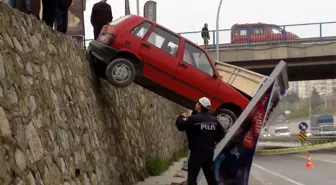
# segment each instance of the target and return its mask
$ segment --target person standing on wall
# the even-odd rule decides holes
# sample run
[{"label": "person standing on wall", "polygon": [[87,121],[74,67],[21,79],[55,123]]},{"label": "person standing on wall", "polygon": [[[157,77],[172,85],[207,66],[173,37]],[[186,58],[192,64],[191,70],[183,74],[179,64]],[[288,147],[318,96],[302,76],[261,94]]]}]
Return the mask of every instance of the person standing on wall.
[{"label": "person standing on wall", "polygon": [[29,0],[30,2],[29,8],[28,10],[30,11],[27,11],[38,19],[40,20],[40,16],[41,2],[40,0]]},{"label": "person standing on wall", "polygon": [[206,50],[210,39],[208,28],[208,24],[206,23],[205,22],[203,29],[202,27],[202,31],[201,35],[204,41],[204,47]]},{"label": "person standing on wall", "polygon": [[67,32],[68,24],[68,10],[72,3],[72,0],[58,0],[58,4],[57,6],[56,13],[55,26],[56,30],[64,34]]},{"label": "person standing on wall", "polygon": [[184,113],[177,118],[176,122],[176,126],[179,131],[186,131],[188,141],[189,145],[190,154],[188,164],[188,185],[197,185],[197,177],[202,167],[204,174],[207,181],[208,185],[217,185],[213,169],[212,168],[214,152],[217,143],[218,143],[224,138],[225,134],[224,128],[222,126],[215,117],[209,114],[209,110],[211,106],[211,103],[209,99],[205,97],[198,99],[195,108],[196,113],[188,117],[187,113]]},{"label": "person standing on wall", "polygon": [[91,18],[91,23],[94,29],[94,39],[96,40],[100,32],[104,25],[109,24],[113,19],[112,10],[111,6],[107,3],[107,0],[101,0],[101,1],[95,4],[94,5],[92,9]]},{"label": "person standing on wall", "polygon": [[42,14],[42,19],[46,24],[52,28],[54,24],[56,15],[56,10],[58,2],[58,0],[42,0],[43,11]]}]

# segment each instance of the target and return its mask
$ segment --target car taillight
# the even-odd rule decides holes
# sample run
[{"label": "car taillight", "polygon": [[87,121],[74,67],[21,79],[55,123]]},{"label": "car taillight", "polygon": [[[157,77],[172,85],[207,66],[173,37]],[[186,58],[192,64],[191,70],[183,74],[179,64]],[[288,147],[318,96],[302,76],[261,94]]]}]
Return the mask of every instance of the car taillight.
[{"label": "car taillight", "polygon": [[103,43],[107,45],[111,45],[114,39],[115,39],[115,35],[111,33],[103,33],[99,36],[98,41]]}]

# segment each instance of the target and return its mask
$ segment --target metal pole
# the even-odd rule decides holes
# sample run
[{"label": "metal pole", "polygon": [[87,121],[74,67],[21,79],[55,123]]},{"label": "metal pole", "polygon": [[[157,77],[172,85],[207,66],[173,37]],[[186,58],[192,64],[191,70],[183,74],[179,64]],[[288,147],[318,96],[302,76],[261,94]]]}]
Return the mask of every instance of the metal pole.
[{"label": "metal pole", "polygon": [[220,11],[223,0],[220,0],[218,7],[217,13],[216,24],[216,58],[218,62],[219,60],[219,19]]},{"label": "metal pole", "polygon": [[139,0],[136,0],[137,12],[138,17],[140,14],[140,5]]},{"label": "metal pole", "polygon": [[309,120],[311,117],[312,112],[311,99],[312,94],[311,89],[311,83],[309,80]]}]

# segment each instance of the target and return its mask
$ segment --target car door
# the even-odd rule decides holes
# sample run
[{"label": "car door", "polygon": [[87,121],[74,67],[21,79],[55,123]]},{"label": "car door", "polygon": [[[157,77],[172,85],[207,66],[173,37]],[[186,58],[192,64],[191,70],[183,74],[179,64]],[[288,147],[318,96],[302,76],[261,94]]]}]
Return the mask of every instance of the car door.
[{"label": "car door", "polygon": [[252,43],[256,43],[265,42],[266,40],[266,38],[264,32],[264,27],[260,26],[255,26],[257,27],[251,27],[251,31],[250,42]]},{"label": "car door", "polygon": [[179,93],[191,100],[194,100],[203,96],[207,97],[213,101],[220,101],[215,97],[219,84],[218,78],[214,77],[215,72],[212,67],[209,59],[205,51],[186,41],[183,45],[183,49],[182,54],[179,61],[175,77],[177,82],[176,83]]},{"label": "car door", "polygon": [[141,53],[144,59],[144,64],[143,75],[150,80],[170,89],[174,83],[174,76],[178,63],[177,55],[178,49],[180,42],[180,38],[176,35],[156,25],[141,43]]},{"label": "car door", "polygon": [[248,34],[249,36],[248,31],[249,29],[246,27],[239,27],[241,28],[236,28],[235,33],[235,42],[233,43],[238,44],[243,44],[248,43],[249,39],[248,38]]},{"label": "car door", "polygon": [[128,31],[123,32],[118,35],[118,40],[119,38],[124,41],[122,41],[115,43],[120,45],[118,46],[116,47],[118,48],[124,48],[131,51],[136,53],[136,54],[141,56],[141,47],[142,41],[145,37],[149,31],[153,24],[148,21],[144,21],[139,24],[132,29],[131,32],[126,32]]}]

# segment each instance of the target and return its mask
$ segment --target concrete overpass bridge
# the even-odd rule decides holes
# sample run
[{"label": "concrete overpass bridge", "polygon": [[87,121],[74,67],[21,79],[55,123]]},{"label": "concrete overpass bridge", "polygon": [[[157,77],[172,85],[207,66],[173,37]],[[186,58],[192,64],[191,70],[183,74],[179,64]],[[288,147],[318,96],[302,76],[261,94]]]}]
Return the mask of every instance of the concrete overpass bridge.
[{"label": "concrete overpass bridge", "polygon": [[[286,60],[288,67],[288,74],[290,82],[291,81],[325,79],[331,79],[336,77],[336,40],[331,42],[320,42],[305,44],[270,45],[266,45],[250,47],[244,47],[222,48],[220,49],[219,58],[220,61],[242,67],[265,75],[269,75],[277,64],[279,60]],[[216,50],[209,50],[210,55],[214,58],[216,58]]]},{"label": "concrete overpass bridge", "polygon": [[[336,28],[336,21],[332,22],[311,23],[276,26],[282,33],[278,34],[272,34],[267,36],[263,35],[254,35],[253,28],[246,23],[247,35],[243,36],[238,36],[235,30],[235,35],[231,33],[231,29],[219,30],[220,35],[219,44],[220,49],[219,58],[220,61],[242,67],[268,76],[279,60],[285,60],[288,65],[288,75],[290,81],[326,79],[331,79],[336,77],[336,38],[335,34]],[[180,34],[201,46],[203,43],[202,38],[200,38],[201,32],[185,32]],[[217,43],[215,39],[216,31],[210,30],[210,40],[211,44],[208,45],[208,50],[211,56],[216,60],[216,52],[215,47]],[[289,32],[300,36],[296,38],[286,38]],[[270,28],[266,26],[263,28],[265,32],[274,28],[273,24]],[[313,32],[314,28],[318,28],[319,31]]]}]

